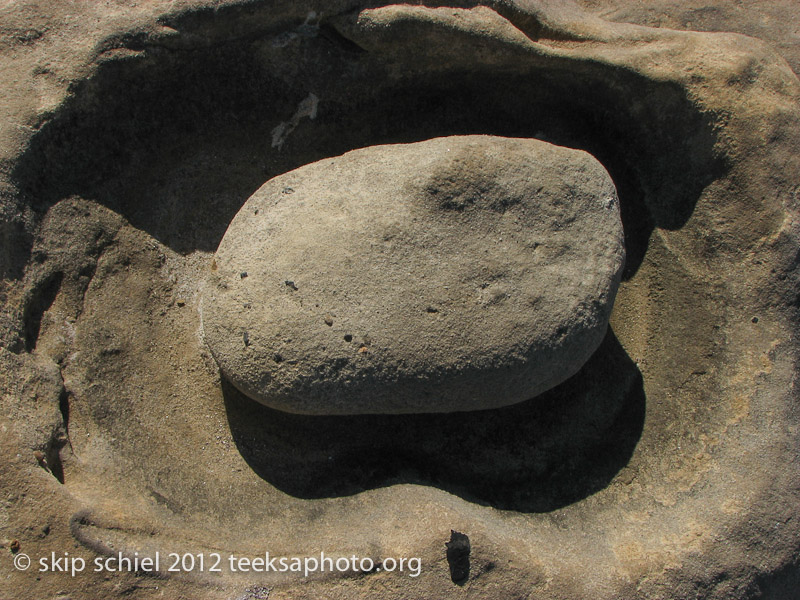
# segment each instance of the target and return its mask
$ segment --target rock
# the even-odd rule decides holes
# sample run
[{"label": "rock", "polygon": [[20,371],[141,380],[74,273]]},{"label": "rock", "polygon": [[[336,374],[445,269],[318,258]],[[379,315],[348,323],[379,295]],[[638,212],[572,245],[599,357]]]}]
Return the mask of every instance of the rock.
[{"label": "rock", "polygon": [[539,141],[482,136],[437,138],[413,144],[370,147],[308,165],[268,181],[244,205],[230,225],[215,255],[216,266],[204,303],[204,329],[207,342],[225,377],[245,394],[269,406],[296,413],[329,414],[445,412],[493,408],[524,401],[564,381],[579,370],[604,337],[624,261],[623,235],[614,185],[603,167],[589,154]]},{"label": "rock", "polygon": [[[570,0],[428,3],[251,1],[153,0],[139,3],[7,2],[1,7],[0,62],[6,85],[0,103],[0,390],[0,467],[5,495],[0,510],[6,558],[0,592],[2,598],[118,597],[137,581],[91,571],[91,557],[184,549],[208,555],[309,555],[374,557],[381,572],[351,574],[166,573],[148,585],[165,597],[239,597],[253,585],[276,586],[273,596],[291,598],[445,598],[461,594],[448,571],[445,543],[452,529],[470,535],[470,573],[462,594],[490,598],[629,600],[680,598],[743,600],[796,597],[800,576],[800,414],[797,409],[800,169],[800,84],[784,59],[750,35],[767,36],[800,73],[796,1],[724,3],[707,0],[578,0],[585,14]],[[276,411],[246,398],[220,377],[201,338],[206,269],[235,213],[265,180],[353,148],[472,132],[540,139],[593,153],[611,173],[618,190],[626,237],[626,264],[606,338],[577,375],[531,401],[486,412],[309,417]],[[88,568],[75,578],[13,570],[8,545],[15,536],[31,556],[85,555]],[[61,449],[66,486],[40,468],[31,451],[57,449],[62,431],[72,441]],[[302,113],[312,92],[318,99],[317,118],[301,118],[279,148],[270,147],[274,128]],[[387,557],[419,557],[422,570],[386,573]],[[278,284],[286,294],[304,295],[306,282],[287,274]],[[379,343],[374,339],[358,357],[371,359]],[[352,348],[368,343],[353,333]]]}]

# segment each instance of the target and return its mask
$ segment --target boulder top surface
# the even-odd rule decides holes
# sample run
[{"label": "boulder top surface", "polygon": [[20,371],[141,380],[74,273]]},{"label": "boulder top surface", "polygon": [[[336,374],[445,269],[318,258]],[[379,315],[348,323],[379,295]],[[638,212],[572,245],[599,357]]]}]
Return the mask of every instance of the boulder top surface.
[{"label": "boulder top surface", "polygon": [[456,136],[408,144],[373,146],[307,165],[269,180],[245,203],[228,228],[212,263],[212,279],[204,299],[203,320],[206,340],[225,377],[250,398],[290,413],[328,414],[447,412],[493,408],[527,400],[565,380],[579,370],[603,339],[624,262],[623,234],[614,184],[602,166],[589,154],[536,140],[478,136]]}]

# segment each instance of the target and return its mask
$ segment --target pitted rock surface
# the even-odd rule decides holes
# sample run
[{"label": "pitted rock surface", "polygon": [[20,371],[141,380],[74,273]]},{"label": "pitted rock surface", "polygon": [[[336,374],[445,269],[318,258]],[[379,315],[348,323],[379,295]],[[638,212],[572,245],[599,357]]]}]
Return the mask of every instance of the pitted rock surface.
[{"label": "pitted rock surface", "polygon": [[410,144],[369,147],[308,165],[268,181],[245,203],[228,228],[212,264],[213,280],[203,304],[205,338],[225,377],[251,398],[284,411],[312,414],[449,412],[500,407],[531,398],[575,374],[597,347],[605,334],[624,259],[623,237],[615,188],[604,168],[589,154],[535,140],[461,135]]}]

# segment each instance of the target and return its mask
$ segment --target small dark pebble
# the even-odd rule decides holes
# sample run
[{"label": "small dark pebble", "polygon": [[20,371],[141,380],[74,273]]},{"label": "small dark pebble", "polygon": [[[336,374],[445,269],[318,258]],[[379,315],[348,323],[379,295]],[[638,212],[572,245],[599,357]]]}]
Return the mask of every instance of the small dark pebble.
[{"label": "small dark pebble", "polygon": [[21,549],[21,545],[19,541],[20,540],[15,539],[11,541],[9,548],[12,553],[16,554]]},{"label": "small dark pebble", "polygon": [[299,290],[294,281],[289,280],[285,280],[285,285],[289,287],[295,291]]},{"label": "small dark pebble", "polygon": [[344,335],[344,340],[347,342],[351,342],[353,338],[353,336],[349,334],[345,334],[347,335]]},{"label": "small dark pebble", "polygon": [[325,317],[324,321],[326,325],[331,326],[333,325],[333,320],[332,316],[329,315]]},{"label": "small dark pebble", "polygon": [[284,187],[282,191],[283,194],[292,194],[294,191],[294,189],[290,187],[286,186],[288,187]]},{"label": "small dark pebble", "polygon": [[275,353],[273,357],[273,359],[275,363],[279,363],[283,361],[283,357],[279,353]]},{"label": "small dark pebble", "polygon": [[249,347],[250,344],[249,335],[247,331],[244,331],[243,334],[243,340],[246,347]]},{"label": "small dark pebble", "polygon": [[754,324],[759,322],[759,318],[757,317],[753,317],[751,320]]},{"label": "small dark pebble", "polygon": [[439,311],[437,308],[430,306],[426,308],[426,312],[429,313],[438,313]]},{"label": "small dark pebble", "polygon": [[240,273],[240,278],[244,279],[244,278],[248,277],[248,273],[244,271]]}]

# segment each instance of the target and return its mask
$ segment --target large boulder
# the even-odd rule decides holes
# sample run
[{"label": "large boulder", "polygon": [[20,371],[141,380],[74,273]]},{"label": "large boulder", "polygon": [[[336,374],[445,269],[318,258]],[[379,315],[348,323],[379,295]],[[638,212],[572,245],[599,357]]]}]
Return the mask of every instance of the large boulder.
[{"label": "large boulder", "polygon": [[225,377],[245,394],[269,406],[291,412],[317,414],[448,412],[501,407],[531,398],[571,377],[586,362],[604,337],[624,261],[623,234],[614,184],[602,166],[589,154],[536,140],[462,135],[410,144],[369,147],[308,165],[268,181],[244,204],[224,235],[212,264],[212,281],[203,300],[203,324],[207,342]]}]

